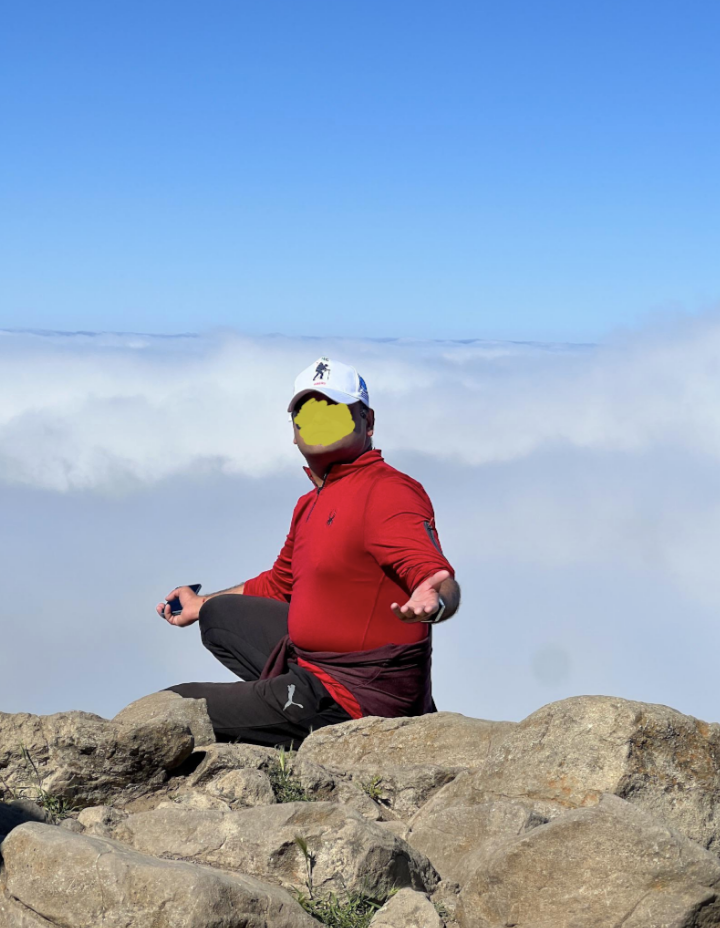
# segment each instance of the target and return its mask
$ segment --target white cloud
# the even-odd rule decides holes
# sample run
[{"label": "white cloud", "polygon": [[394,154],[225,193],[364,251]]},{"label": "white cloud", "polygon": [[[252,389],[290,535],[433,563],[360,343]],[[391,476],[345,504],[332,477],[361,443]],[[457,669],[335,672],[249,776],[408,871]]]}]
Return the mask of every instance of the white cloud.
[{"label": "white cloud", "polygon": [[135,336],[78,336],[3,334],[0,338],[0,480],[62,491],[76,488],[111,489],[124,480],[151,483],[201,467],[227,474],[255,475],[286,469],[295,461],[284,410],[295,373],[320,353],[354,362],[367,379],[379,417],[379,444],[393,452],[416,452],[471,465],[517,460],[552,446],[636,454],[669,447],[720,458],[720,318],[711,317],[660,333],[646,332],[600,347],[434,342],[248,338],[229,333],[172,339]]},{"label": "white cloud", "polygon": [[[2,613],[17,648],[7,650],[2,669],[5,706],[29,710],[80,707],[108,713],[145,691],[199,675],[211,679],[210,663],[199,663],[196,635],[154,625],[151,604],[177,582],[202,580],[207,588],[226,586],[268,565],[283,539],[294,499],[306,488],[284,410],[295,374],[322,353],[356,364],[368,382],[378,417],[378,443],[390,461],[424,482],[435,504],[442,539],[466,592],[463,611],[437,635],[436,679],[443,706],[478,715],[520,717],[544,701],[577,692],[602,691],[673,704],[708,718],[720,718],[720,696],[708,689],[720,640],[716,562],[720,541],[720,317],[709,316],[637,332],[602,346],[252,338],[229,332],[172,339],[141,336],[0,334],[0,546],[11,578]],[[32,653],[42,687],[16,656]]]}]

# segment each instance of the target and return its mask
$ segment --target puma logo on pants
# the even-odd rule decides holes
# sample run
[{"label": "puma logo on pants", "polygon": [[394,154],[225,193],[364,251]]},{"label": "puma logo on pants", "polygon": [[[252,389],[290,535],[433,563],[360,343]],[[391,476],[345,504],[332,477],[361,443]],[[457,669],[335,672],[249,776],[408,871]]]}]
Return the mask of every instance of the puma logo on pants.
[{"label": "puma logo on pants", "polygon": [[288,687],[288,699],[286,703],[283,708],[283,710],[286,710],[292,705],[296,706],[300,708],[304,708],[304,705],[294,702],[293,699],[294,693],[296,688],[294,684],[290,684]]}]

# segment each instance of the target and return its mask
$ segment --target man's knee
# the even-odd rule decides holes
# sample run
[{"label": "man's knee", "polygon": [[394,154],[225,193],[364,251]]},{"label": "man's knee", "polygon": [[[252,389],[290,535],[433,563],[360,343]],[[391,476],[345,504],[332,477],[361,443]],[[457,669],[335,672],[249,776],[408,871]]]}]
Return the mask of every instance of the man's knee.
[{"label": "man's knee", "polygon": [[241,597],[234,594],[223,594],[211,598],[204,603],[200,610],[199,617],[199,622],[202,636],[209,628],[226,627],[230,621],[236,621],[242,604],[237,602]]}]

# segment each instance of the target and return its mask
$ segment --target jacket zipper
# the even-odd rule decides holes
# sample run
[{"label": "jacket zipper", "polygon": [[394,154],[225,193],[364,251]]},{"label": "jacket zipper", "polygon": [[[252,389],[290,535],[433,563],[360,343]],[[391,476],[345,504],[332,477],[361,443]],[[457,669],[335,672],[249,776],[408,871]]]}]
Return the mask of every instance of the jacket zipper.
[{"label": "jacket zipper", "polygon": [[433,529],[433,527],[429,521],[424,521],[423,524],[427,534],[431,542],[438,552],[442,555],[442,551],[437,538]]},{"label": "jacket zipper", "polygon": [[313,503],[311,508],[308,512],[306,519],[306,523],[310,518],[312,514],[319,498],[320,493],[324,487],[327,479],[327,473],[322,482],[316,489],[316,496]]}]

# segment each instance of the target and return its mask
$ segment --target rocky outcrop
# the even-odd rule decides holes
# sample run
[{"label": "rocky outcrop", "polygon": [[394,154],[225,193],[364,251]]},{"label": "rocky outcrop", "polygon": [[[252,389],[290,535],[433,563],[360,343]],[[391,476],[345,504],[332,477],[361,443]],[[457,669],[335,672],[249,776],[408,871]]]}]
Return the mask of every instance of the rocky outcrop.
[{"label": "rocky outcrop", "polygon": [[387,719],[371,717],[321,729],[305,741],[298,751],[297,766],[302,778],[311,764],[333,774],[337,783],[350,782],[374,796],[386,818],[409,819],[439,790],[464,771],[481,767],[494,747],[515,727],[515,723],[490,721],[468,718],[457,713],[439,712],[416,719]]},{"label": "rocky outcrop", "polygon": [[213,744],[216,740],[207,710],[206,701],[202,699],[186,699],[171,691],[163,691],[142,698],[128,705],[114,717],[113,721],[133,728],[156,723],[162,724],[173,721],[189,729],[196,747]]},{"label": "rocky outcrop", "polygon": [[457,918],[462,928],[493,928],[500,925],[531,925],[535,928],[645,928],[664,925],[683,926],[720,924],[720,859],[625,801],[609,794],[595,807],[570,812],[519,837],[475,851],[474,871],[461,890]]},{"label": "rocky outcrop", "polygon": [[[705,723],[661,705],[646,704],[607,697],[577,697],[543,707],[512,729],[479,769],[465,772],[436,794],[411,820],[410,840],[431,856],[443,875],[456,879],[455,862],[460,854],[451,848],[452,822],[468,821],[469,827],[482,829],[489,803],[520,803],[532,821],[549,820],[568,811],[596,805],[603,793],[612,793],[640,807],[707,849],[720,850],[720,725]],[[506,834],[512,837],[514,824]]]},{"label": "rocky outcrop", "polygon": [[469,719],[450,712],[414,719],[363,719],[317,731],[293,754],[249,745],[213,743],[204,704],[163,692],[134,703],[110,721],[83,712],[52,716],[0,715],[0,835],[5,834],[0,882],[0,928],[253,928],[314,925],[333,906],[366,906],[363,925],[389,928],[720,928],[720,729],[665,707],[605,697],[578,697],[545,706],[519,724]]},{"label": "rocky outcrop", "polygon": [[431,892],[440,880],[427,859],[389,831],[368,820],[355,811],[334,803],[302,802],[277,804],[231,813],[164,808],[119,819],[102,831],[143,853],[165,858],[184,859],[256,876],[291,888],[305,885],[310,877],[315,892],[364,892],[375,898],[385,898],[392,889],[406,886]]},{"label": "rocky outcrop", "polygon": [[139,700],[112,722],[90,713],[74,711],[45,716],[0,713],[0,778],[5,792],[15,797],[36,798],[49,793],[69,805],[97,804],[118,798],[126,801],[131,797],[150,791],[165,781],[168,773],[188,758],[194,748],[193,727],[197,730],[199,708],[196,700],[163,700],[164,694],[158,694],[169,710],[165,713],[157,711],[157,701],[151,697],[156,709],[145,713]]},{"label": "rocky outcrop", "polygon": [[47,825],[27,824],[13,831],[3,843],[5,904],[8,925],[27,924],[28,928],[71,925],[76,928],[227,928],[246,925],[261,928],[309,928],[316,923],[305,914],[295,900],[282,890],[245,876],[230,875],[213,869],[144,855],[107,839],[77,835]]},{"label": "rocky outcrop", "polygon": [[329,768],[346,772],[360,767],[372,769],[413,765],[430,765],[451,770],[475,769],[483,766],[489,754],[517,725],[512,722],[496,722],[470,718],[456,713],[438,712],[415,719],[388,719],[372,717],[351,721],[339,726],[330,726],[313,733],[299,748],[298,756]]}]

